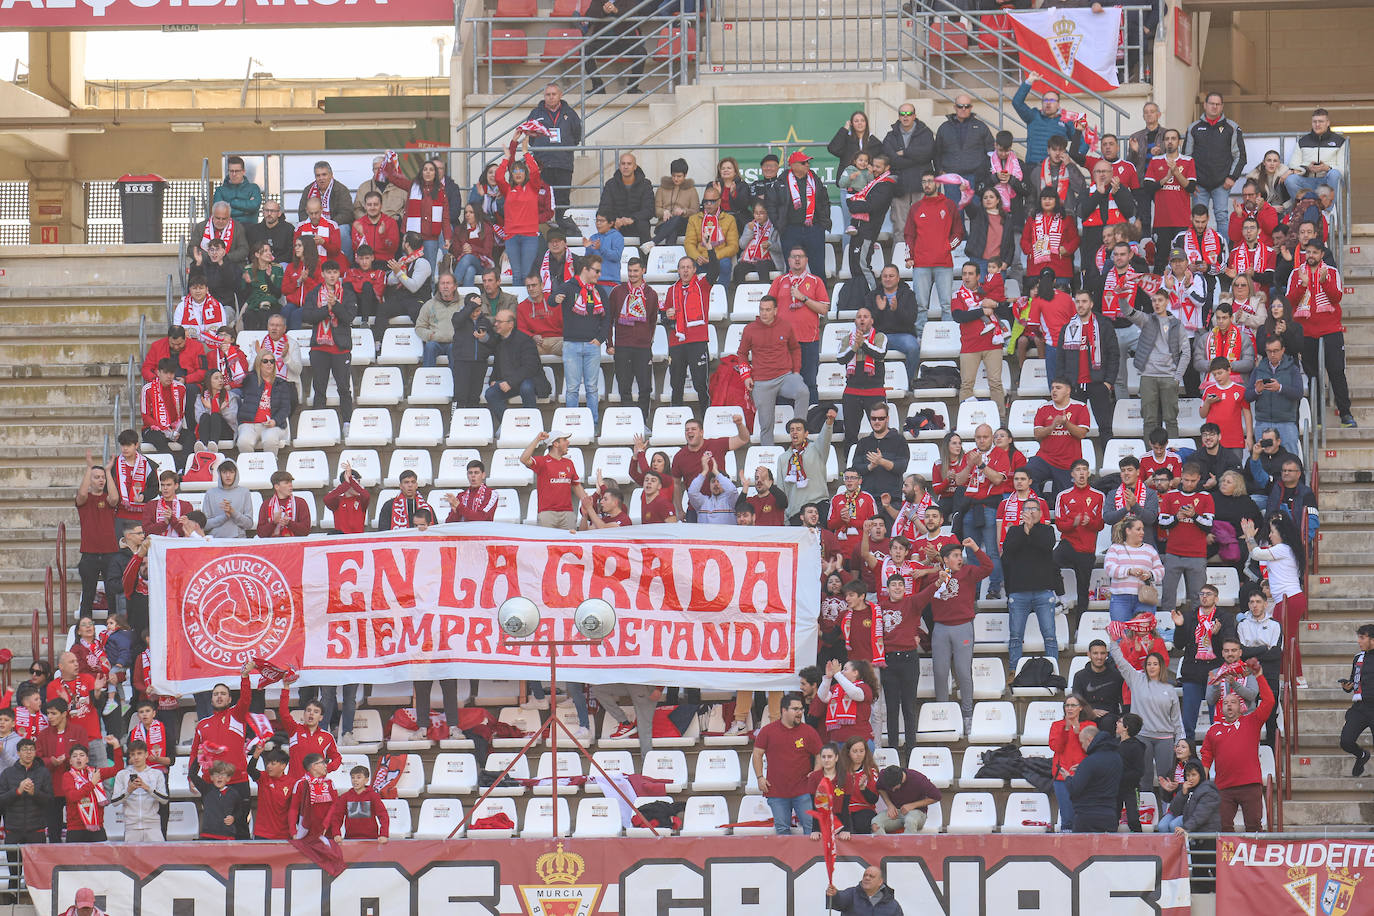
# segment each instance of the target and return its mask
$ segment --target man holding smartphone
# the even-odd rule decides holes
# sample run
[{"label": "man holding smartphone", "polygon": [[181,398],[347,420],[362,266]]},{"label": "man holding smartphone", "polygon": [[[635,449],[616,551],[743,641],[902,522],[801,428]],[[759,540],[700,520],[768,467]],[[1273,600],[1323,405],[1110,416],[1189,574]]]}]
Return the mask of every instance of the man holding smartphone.
[{"label": "man holding smartphone", "polygon": [[1365,767],[1371,756],[1370,752],[1360,747],[1358,741],[1365,729],[1374,729],[1374,654],[1374,625],[1366,624],[1357,629],[1357,644],[1360,650],[1353,659],[1350,677],[1338,680],[1341,689],[1352,695],[1352,706],[1347,710],[1345,722],[1340,738],[1340,748],[1356,758],[1351,775],[1357,777],[1363,775]]},{"label": "man holding smartphone", "polygon": [[1301,370],[1295,358],[1287,353],[1283,344],[1276,336],[1266,341],[1263,354],[1250,374],[1246,396],[1253,408],[1255,429],[1276,429],[1284,450],[1296,455],[1299,451],[1299,406],[1303,393]]}]

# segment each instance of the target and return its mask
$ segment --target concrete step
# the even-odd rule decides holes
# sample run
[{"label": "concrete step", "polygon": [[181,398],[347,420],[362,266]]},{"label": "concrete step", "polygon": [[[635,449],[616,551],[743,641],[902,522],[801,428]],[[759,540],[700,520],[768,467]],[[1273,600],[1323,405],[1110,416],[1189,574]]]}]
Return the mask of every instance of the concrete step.
[{"label": "concrete step", "polygon": [[0,365],[41,366],[51,371],[64,367],[75,369],[89,365],[109,365],[117,367],[119,374],[124,374],[129,357],[135,358],[135,373],[138,368],[138,341],[136,328],[110,335],[0,341]]},{"label": "concrete step", "polygon": [[1374,574],[1357,574],[1337,572],[1328,573],[1323,569],[1311,590],[1314,595],[1367,595],[1374,594]]},{"label": "concrete step", "polygon": [[177,245],[152,244],[111,246],[93,245],[29,245],[7,246],[0,254],[0,267],[6,270],[6,285],[15,288],[66,290],[124,286],[152,287],[161,297],[164,287],[164,278],[177,272]]},{"label": "concrete step", "polygon": [[0,387],[0,406],[59,406],[113,404],[115,394],[127,392],[127,384],[122,376],[96,376],[77,378],[49,379],[38,376],[6,380]]},{"label": "concrete step", "polygon": [[1351,799],[1347,801],[1311,800],[1301,799],[1296,797],[1283,803],[1283,817],[1285,827],[1291,829],[1323,826],[1337,824],[1367,824],[1374,815],[1374,800]]},{"label": "concrete step", "polygon": [[1365,785],[1369,775],[1358,778],[1349,776],[1354,758],[1343,752],[1336,753],[1318,753],[1293,757],[1293,786],[1296,794],[1300,783],[1304,786],[1311,784],[1314,788],[1323,784],[1315,780],[1341,780],[1352,787],[1358,785],[1367,791],[1374,792],[1374,781]]}]

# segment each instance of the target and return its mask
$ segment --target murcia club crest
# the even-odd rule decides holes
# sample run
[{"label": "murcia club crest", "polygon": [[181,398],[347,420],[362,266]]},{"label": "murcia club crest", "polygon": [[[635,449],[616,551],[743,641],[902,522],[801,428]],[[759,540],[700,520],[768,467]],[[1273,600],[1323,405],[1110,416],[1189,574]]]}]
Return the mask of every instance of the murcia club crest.
[{"label": "murcia club crest", "polygon": [[1328,870],[1326,882],[1322,883],[1316,873],[1300,866],[1289,870],[1289,880],[1283,886],[1293,900],[1298,904],[1305,916],[1347,916],[1351,909],[1356,889],[1364,877],[1359,874],[1353,874],[1344,868]]},{"label": "murcia club crest", "polygon": [[564,851],[564,846],[560,841],[554,851],[540,856],[535,862],[535,871],[543,882],[543,886],[523,885],[519,887],[527,916],[592,916],[603,888],[601,884],[581,885],[576,884],[586,870],[585,860],[578,854]]},{"label": "murcia club crest", "polygon": [[205,564],[192,576],[183,596],[181,611],[184,636],[198,658],[217,666],[235,667],[251,656],[270,658],[286,641],[296,622],[297,608],[289,582],[274,564],[250,555],[229,553]]},{"label": "murcia club crest", "polygon": [[1072,75],[1077,54],[1083,40],[1074,21],[1065,15],[1052,22],[1053,35],[1049,39],[1049,45],[1055,61],[1061,72]]}]

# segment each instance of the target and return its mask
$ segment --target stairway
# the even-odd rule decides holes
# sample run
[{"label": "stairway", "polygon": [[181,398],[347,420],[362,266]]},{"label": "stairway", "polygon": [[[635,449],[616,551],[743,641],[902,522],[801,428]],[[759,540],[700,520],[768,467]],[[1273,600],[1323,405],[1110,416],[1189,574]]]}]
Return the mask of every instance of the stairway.
[{"label": "stairway", "polygon": [[31,612],[43,608],[45,567],[54,565],[58,525],[65,522],[69,531],[67,584],[69,615],[74,617],[79,601],[79,579],[76,572],[79,544],[73,496],[84,469],[88,449],[100,461],[107,442],[112,455],[115,448],[114,404],[117,393],[121,403],[121,427],[128,425],[126,363],[137,354],[140,316],[145,317],[150,341],[165,333],[165,278],[177,269],[174,246],[132,245],[108,248],[100,246],[16,246],[0,249],[0,647],[10,648],[21,660],[30,657]]},{"label": "stairway", "polygon": [[[1309,588],[1310,617],[1300,635],[1305,675],[1312,687],[1297,691],[1299,745],[1292,761],[1292,799],[1284,803],[1284,824],[1287,829],[1367,829],[1374,817],[1374,772],[1358,779],[1350,776],[1352,758],[1339,750],[1338,739],[1350,698],[1335,683],[1348,675],[1355,646],[1355,628],[1374,621],[1368,596],[1374,593],[1374,395],[1374,241],[1374,227],[1355,226],[1349,251],[1338,253],[1344,262],[1343,281],[1348,290],[1343,301],[1349,379],[1358,429],[1328,428],[1326,446],[1319,456],[1318,495],[1321,511],[1317,574],[1311,578]],[[1328,406],[1326,416],[1334,421],[1334,411]]]}]

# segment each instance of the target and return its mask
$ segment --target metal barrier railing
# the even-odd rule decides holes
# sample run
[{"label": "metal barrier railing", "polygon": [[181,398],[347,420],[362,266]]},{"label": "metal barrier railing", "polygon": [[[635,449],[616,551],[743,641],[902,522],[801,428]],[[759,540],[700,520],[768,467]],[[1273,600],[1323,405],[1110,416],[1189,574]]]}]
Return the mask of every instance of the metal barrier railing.
[{"label": "metal barrier railing", "polygon": [[[948,0],[915,0],[902,20],[904,27],[896,33],[896,44],[886,55],[894,62],[900,78],[950,101],[962,92],[972,96],[989,118],[995,118],[999,129],[1022,124],[1009,103],[1021,81],[1022,57],[1028,58],[1041,72],[1052,73],[1074,88],[1073,106],[1086,109],[1085,113],[1096,118],[1101,131],[1119,133],[1132,116],[1112,100],[1060,72],[1059,67],[1016,44],[1006,13],[966,11]],[[1148,6],[1125,7],[1123,53],[1128,64],[1126,76],[1143,73],[1143,67],[1130,68],[1131,59],[1143,60],[1145,43],[1142,25]]]},{"label": "metal barrier railing", "polygon": [[791,74],[883,72],[892,61],[891,54],[903,14],[891,0],[850,0],[844,6],[844,17],[838,17],[825,5],[813,6],[785,0],[725,0],[709,3],[704,22],[713,39],[702,64],[706,74],[764,73]]}]

